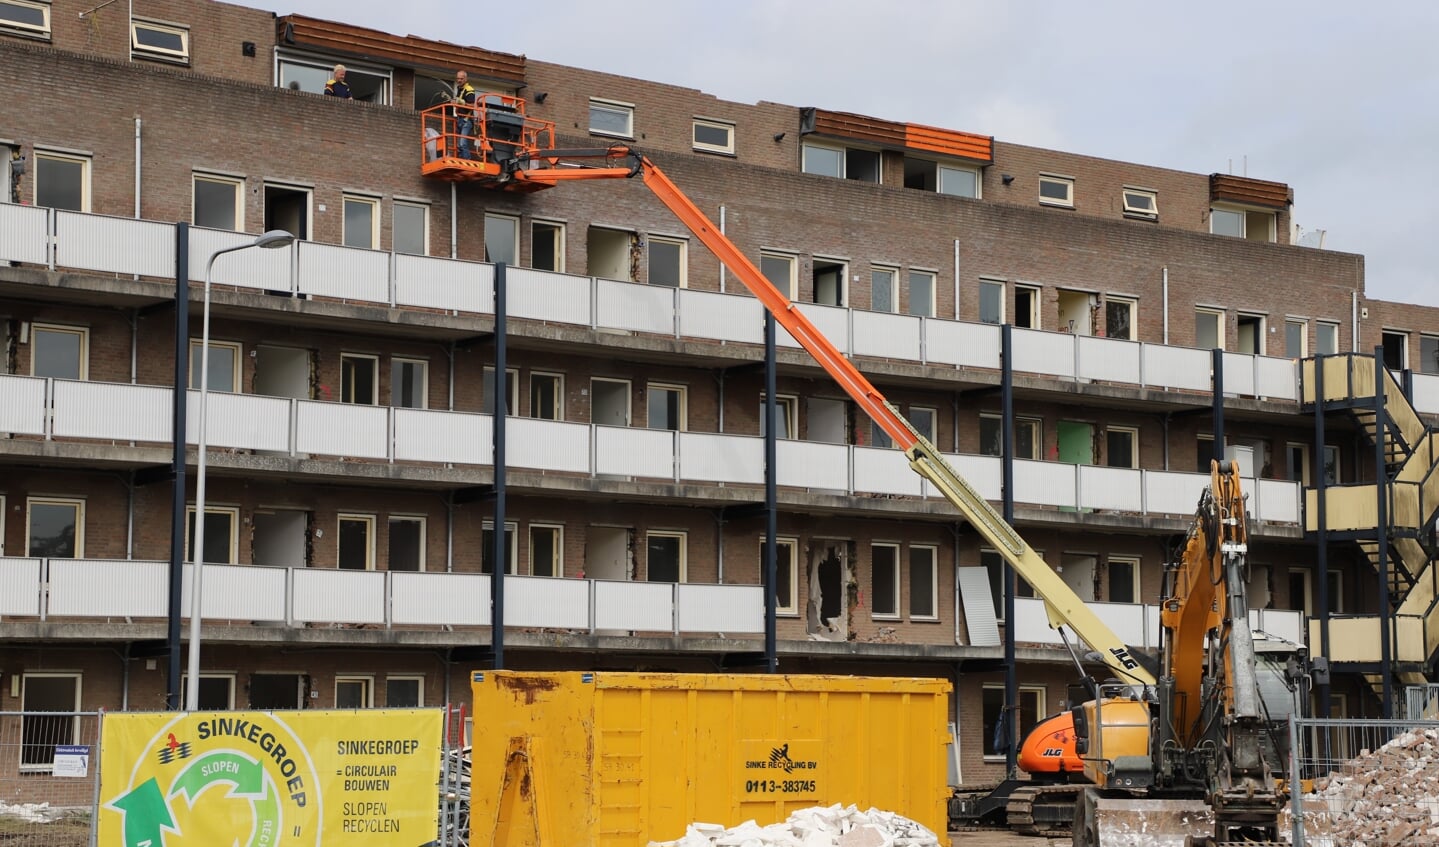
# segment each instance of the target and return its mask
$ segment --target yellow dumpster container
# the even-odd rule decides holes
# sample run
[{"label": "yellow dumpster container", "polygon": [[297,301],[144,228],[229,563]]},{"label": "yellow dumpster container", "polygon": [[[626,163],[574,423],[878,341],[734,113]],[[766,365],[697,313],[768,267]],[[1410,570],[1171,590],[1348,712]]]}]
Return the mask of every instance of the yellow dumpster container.
[{"label": "yellow dumpster container", "polygon": [[641,847],[649,841],[678,839],[693,820],[732,826],[753,818],[762,825],[785,820],[794,809],[841,804],[899,812],[942,834],[945,830],[948,681],[934,679],[837,676],[483,671],[472,674],[474,716],[471,801],[472,844],[521,847]]}]

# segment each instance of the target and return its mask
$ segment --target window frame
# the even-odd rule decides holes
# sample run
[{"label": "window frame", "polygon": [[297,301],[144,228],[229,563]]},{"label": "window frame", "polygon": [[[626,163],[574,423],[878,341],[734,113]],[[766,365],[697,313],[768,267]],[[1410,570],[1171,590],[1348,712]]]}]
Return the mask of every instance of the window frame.
[{"label": "window frame", "polygon": [[1439,374],[1439,335],[1421,332],[1419,335],[1420,341],[1419,345],[1420,373],[1432,375]]},{"label": "window frame", "polygon": [[[334,697],[333,702],[336,709],[374,709],[375,679],[374,674],[361,674],[345,673],[336,675],[333,688]],[[363,686],[362,706],[339,706],[340,689],[342,685],[352,685],[357,684]]]},{"label": "window frame", "polygon": [[[646,428],[664,431],[687,432],[688,392],[687,386],[678,383],[658,382],[648,382],[645,388],[646,422]],[[657,392],[672,392],[679,395],[677,427],[655,427],[651,425],[654,397]]]},{"label": "window frame", "polygon": [[[1139,469],[1139,428],[1134,426],[1118,425],[1110,425],[1105,427],[1105,458],[1107,467],[1127,469]],[[1130,449],[1128,458],[1131,464],[1125,465],[1116,465],[1112,463],[1111,447],[1108,437],[1110,433],[1122,433],[1130,435]]]},{"label": "window frame", "polygon": [[[1286,357],[1297,359],[1306,358],[1308,353],[1308,334],[1309,320],[1302,318],[1284,317],[1285,337],[1285,351]],[[1299,349],[1297,356],[1290,348],[1289,331],[1296,326],[1299,331],[1299,337],[1298,341]]]},{"label": "window frame", "polygon": [[[938,431],[939,417],[939,408],[920,405],[909,405],[908,410],[909,423],[914,427],[917,432],[933,445],[937,444],[936,440]],[[928,433],[925,428],[918,420],[923,415],[928,415],[929,419]]]},{"label": "window frame", "polygon": [[1214,347],[1221,349],[1226,349],[1227,317],[1227,310],[1215,307],[1203,306],[1195,306],[1194,310],[1195,322],[1195,329],[1194,346],[1199,349],[1214,349],[1209,347],[1199,347],[1199,327],[1198,320],[1200,315],[1207,315],[1215,317],[1217,341]]},{"label": "window frame", "polygon": [[[736,126],[735,122],[695,116],[692,121],[692,149],[696,151],[729,155],[735,155],[735,142]],[[726,132],[728,139],[728,143],[723,145],[700,141],[696,132],[702,127],[708,129],[722,130]]]},{"label": "window frame", "polygon": [[[938,271],[919,268],[911,268],[907,271],[905,298],[907,304],[905,313],[912,316],[935,318],[937,313],[938,287]],[[928,302],[926,311],[916,311],[915,297],[916,279],[927,279],[929,286]]]},{"label": "window frame", "polygon": [[422,573],[427,571],[428,519],[426,515],[389,514],[386,521],[387,542],[386,571],[393,571],[393,528],[396,523],[409,523],[416,524],[419,529],[417,570],[412,572]]},{"label": "window frame", "polygon": [[[341,217],[342,229],[341,245],[358,249],[375,250],[379,249],[381,228],[381,199],[377,196],[347,192],[342,194],[342,213]],[[351,243],[351,230],[348,212],[352,204],[368,208],[370,213],[370,225],[366,244]]]},{"label": "window frame", "polygon": [[[186,65],[190,64],[190,31],[188,26],[164,22],[151,19],[132,17],[130,25],[130,44],[131,58],[139,58],[157,60]],[[178,37],[181,43],[180,50],[139,44],[139,34],[142,29]]]},{"label": "window frame", "polygon": [[[1143,598],[1140,592],[1141,582],[1140,574],[1141,558],[1137,556],[1119,555],[1121,556],[1107,556],[1105,566],[1105,602],[1114,602],[1129,605],[1143,605]],[[1130,587],[1132,600],[1120,601],[1112,599],[1114,579],[1113,572],[1109,569],[1116,563],[1129,565],[1131,569],[1130,578]]]},{"label": "window frame", "polygon": [[[518,521],[506,520],[504,524],[505,552],[507,558],[505,574],[509,576],[518,576],[518,531],[519,525]],[[493,578],[493,569],[489,572],[484,571],[484,558],[492,548],[493,538],[486,538],[484,534],[488,533],[493,537],[494,530],[494,519],[487,519],[482,522],[481,533],[481,572]]]},{"label": "window frame", "polygon": [[191,221],[193,226],[214,229],[198,223],[198,206],[195,185],[202,182],[228,186],[233,189],[233,209],[235,225],[232,229],[222,231],[245,232],[245,207],[244,196],[245,178],[197,170],[192,172],[191,189]]},{"label": "window frame", "polygon": [[[776,590],[776,616],[798,617],[798,548],[798,538],[793,536],[775,536],[776,552],[776,576],[785,565],[785,554],[781,553],[782,548],[788,550],[789,600],[788,604],[781,602],[786,598],[781,598]],[[761,535],[759,542],[758,564],[759,568],[759,585],[765,586],[766,571],[764,558],[765,536]]]},{"label": "window frame", "polygon": [[[797,290],[798,284],[797,270],[798,262],[795,254],[776,251],[761,250],[760,261],[758,265],[762,275],[777,287],[781,287],[791,301],[796,299],[798,294]],[[788,283],[783,283],[777,281],[764,272],[764,265],[767,260],[786,263],[788,268]]]},{"label": "window frame", "polygon": [[[564,222],[545,219],[531,219],[531,267],[553,273],[564,273],[566,265],[565,258],[565,253],[567,242],[567,227]],[[549,237],[553,239],[554,257],[555,268],[539,268],[534,264],[535,245],[539,240],[539,228],[547,228],[552,233]]]},{"label": "window frame", "polygon": [[647,529],[645,535],[645,582],[669,583],[667,580],[653,580],[652,575],[652,569],[649,552],[649,543],[652,538],[673,538],[678,540],[679,561],[678,566],[678,584],[684,584],[688,582],[688,558],[687,554],[688,542],[688,530],[681,530]]},{"label": "window frame", "polygon": [[509,247],[513,252],[514,261],[506,263],[508,267],[519,267],[521,260],[521,246],[520,242],[521,220],[520,216],[488,212],[484,213],[484,238],[485,262],[492,264],[500,263],[490,257],[491,247],[490,237],[492,232],[491,223],[503,221],[512,227],[512,238]]},{"label": "window frame", "polygon": [[[242,394],[242,374],[243,346],[240,342],[218,341],[212,338],[208,343],[211,350],[210,365],[211,374],[206,374],[206,391],[211,392]],[[213,375],[215,362],[213,351],[218,348],[230,351],[232,359],[230,388],[218,387],[211,383],[207,376]],[[191,337],[190,342],[190,366],[188,374],[188,390],[199,391],[201,387],[197,380],[203,359],[204,351],[204,339]]]},{"label": "window frame", "polygon": [[[20,698],[19,709],[21,710],[20,733],[22,744],[22,753],[17,756],[17,771],[22,774],[53,773],[53,754],[50,762],[24,763],[23,749],[28,746],[23,744],[25,736],[24,723],[27,718],[37,719],[50,713],[44,710],[25,710],[27,682],[32,679],[52,679],[61,678],[74,680],[74,703],[70,710],[57,710],[61,720],[69,719],[70,723],[70,735],[69,744],[77,744],[80,738],[80,724],[78,715],[65,715],[63,711],[80,712],[83,701],[83,672],[74,671],[21,671],[17,672],[20,678]],[[60,742],[57,738],[56,743],[50,747],[59,746]]]},{"label": "window frame", "polygon": [[[337,570],[360,571],[369,572],[377,570],[377,515],[373,513],[342,512],[336,513],[335,529],[336,533],[335,548],[335,566]],[[366,527],[365,550],[365,566],[361,568],[346,567],[342,562],[342,540],[344,536],[343,526],[346,522],[360,524]]]},{"label": "window frame", "polygon": [[[508,416],[517,416],[517,411],[520,407],[519,378],[520,372],[518,368],[507,367],[505,375],[506,379],[506,385],[505,390],[507,407],[504,413]],[[492,408],[486,408],[488,403],[492,407],[494,391],[495,369],[492,365],[485,365],[482,370],[481,414],[494,415],[496,410]],[[487,387],[483,386],[485,379],[489,379],[491,384]]]},{"label": "window frame", "polygon": [[[669,288],[687,289],[687,256],[688,240],[680,237],[663,235],[647,235],[645,239],[645,272],[646,284]],[[678,284],[656,283],[653,278],[653,248],[655,244],[674,246],[678,251],[676,272]]]},{"label": "window frame", "polygon": [[[870,617],[874,620],[902,620],[901,606],[902,608],[901,579],[902,561],[901,557],[902,547],[901,542],[873,541],[870,545]],[[877,568],[878,561],[875,552],[881,549],[892,551],[892,572],[888,576],[893,606],[891,610],[880,610],[876,600],[880,578]]]},{"label": "window frame", "polygon": [[[529,387],[530,401],[528,412],[528,417],[541,420],[565,421],[565,378],[564,373],[534,370],[530,373]],[[535,404],[538,393],[536,383],[537,379],[550,381],[552,389],[548,389],[553,395],[554,417],[547,417],[536,413]]]},{"label": "window frame", "polygon": [[[207,680],[224,680],[227,684],[227,705],[222,710],[234,710],[238,675],[234,672],[201,672],[198,676],[202,684]],[[190,681],[190,675],[187,671],[182,673],[181,686],[181,702],[188,702],[188,688]],[[205,711],[211,710],[201,704],[200,709]]]},{"label": "window frame", "polygon": [[[940,195],[973,199],[982,199],[983,190],[982,173],[981,168],[949,164],[936,163],[936,193]],[[972,178],[974,190],[972,194],[945,191],[945,172],[963,173]]]},{"label": "window frame", "polygon": [[[1075,177],[1051,173],[1042,172],[1038,175],[1037,186],[1038,203],[1042,206],[1075,209]],[[1065,198],[1046,197],[1044,193],[1046,185],[1062,186],[1065,191]]]},{"label": "window frame", "polygon": [[[870,303],[872,311],[891,314],[899,314],[899,270],[898,266],[880,265],[871,265],[871,282]],[[885,309],[879,308],[876,304],[875,292],[881,283],[888,291],[889,308]],[[889,278],[886,284],[880,281],[885,277]]]},{"label": "window frame", "polygon": [[[938,546],[929,544],[909,544],[906,560],[910,576],[908,598],[908,618],[913,621],[938,621],[940,617]],[[930,593],[929,597],[932,608],[928,613],[916,611],[916,564],[915,557],[917,553],[927,553],[929,557],[928,567],[929,571]]]},{"label": "window frame", "polygon": [[[1039,684],[1019,684],[1017,690],[1019,701],[1018,705],[1020,712],[1024,710],[1026,696],[1035,696],[1035,708],[1028,728],[1026,727],[1022,714],[1013,735],[1016,745],[1024,740],[1027,729],[1037,724],[1044,719],[1047,713],[1047,687]],[[985,725],[983,711],[984,691],[999,690],[1001,694],[1001,710],[1003,710],[1002,698],[1005,687],[1004,683],[983,683],[981,695],[981,745],[982,759],[986,762],[1003,762],[1007,758],[1004,752],[994,753],[986,752],[992,744],[992,732],[986,733],[983,728]],[[990,738],[982,737],[989,734]]]},{"label": "window frame", "polygon": [[[981,547],[979,553],[980,566],[986,569],[995,608],[996,623],[1003,625],[1007,622],[1004,616],[1005,596],[1003,574],[1003,569],[1007,562],[1001,553],[995,548]],[[1034,599],[1037,593],[1024,577],[1016,570],[1016,598]],[[1035,550],[1036,555],[1043,560],[1043,551]],[[997,572],[990,572],[990,565],[997,565]],[[989,577],[988,573],[994,573],[994,577]]]},{"label": "window frame", "polygon": [[548,574],[549,578],[564,578],[564,524],[557,522],[533,521],[529,523],[527,535],[527,560],[528,566],[527,575],[543,577],[547,575],[536,573],[535,545],[534,541],[536,530],[553,533],[554,537],[552,569],[552,573]]},{"label": "window frame", "polygon": [[[85,381],[89,380],[88,363],[90,327],[38,322],[30,322],[30,376],[40,376],[36,371],[36,334],[40,332],[49,332],[60,334],[78,336],[80,343],[78,354],[79,374],[74,379]],[[54,377],[52,378],[69,379],[69,377]]]},{"label": "window frame", "polygon": [[60,506],[69,506],[75,509],[74,555],[70,558],[84,558],[85,537],[86,502],[85,498],[76,498],[45,496],[27,496],[26,501],[26,557],[37,557],[31,548],[32,536],[32,510],[35,505]]},{"label": "window frame", "polygon": [[[635,104],[627,102],[594,97],[589,97],[588,102],[588,116],[587,125],[589,134],[633,140],[635,123]],[[595,114],[597,109],[602,113],[606,112],[624,117],[625,131],[616,131],[596,127]]]},{"label": "window frame", "polygon": [[[832,178],[846,179],[845,170],[846,149],[842,146],[823,144],[805,140],[801,145],[801,173]],[[810,150],[822,151],[836,154],[838,162],[838,173],[810,169]]]},{"label": "window frame", "polygon": [[[423,708],[425,701],[425,674],[387,674],[384,679],[386,687],[385,708]],[[414,706],[396,706],[390,702],[390,694],[389,687],[391,682],[416,682],[416,702]]]},{"label": "window frame", "polygon": [[[775,399],[776,411],[785,419],[786,429],[786,434],[777,434],[777,440],[798,440],[798,395],[775,392]],[[768,421],[765,411],[767,403],[766,393],[761,391],[759,401],[759,430],[758,435],[762,438],[766,436]]]},{"label": "window frame", "polygon": [[[321,77],[328,79],[336,62],[343,61],[347,69],[347,81],[355,89],[355,75],[381,80],[372,100],[364,100],[363,90],[355,99],[361,102],[369,102],[379,105],[394,105],[395,94],[394,71],[392,67],[372,65],[307,53],[298,53],[287,50],[276,51],[274,69],[274,86],[285,87],[283,80],[286,66],[304,67],[320,72]],[[301,88],[294,89],[317,95],[323,95],[323,81],[321,87],[311,91]],[[297,87],[299,80],[291,80]]]},{"label": "window frame", "polygon": [[57,208],[41,202],[40,162],[44,160],[77,164],[81,167],[80,209],[65,209],[89,214],[92,210],[93,194],[92,176],[93,172],[93,157],[88,154],[75,153],[37,147],[33,151],[35,173],[31,180],[33,205],[46,208]]},{"label": "window frame", "polygon": [[[1014,445],[1016,450],[1015,459],[1020,460],[1039,461],[1042,454],[1043,418],[1027,416],[1014,416],[1015,430]],[[1003,458],[1003,416],[998,413],[981,412],[980,416],[981,428],[986,420],[996,421],[1000,428],[998,452],[989,452],[981,434],[980,455]],[[1019,433],[1021,427],[1029,427],[1032,431],[1032,439],[1033,455],[1024,455],[1020,452]]]},{"label": "window frame", "polygon": [[[341,372],[341,382],[339,402],[356,405],[379,406],[380,357],[375,354],[348,352],[341,352],[340,356]],[[372,371],[370,398],[366,401],[355,399],[355,395],[348,385],[353,381],[346,371],[346,364],[361,361],[370,362]],[[348,390],[352,399],[344,399]]]},{"label": "window frame", "polygon": [[[240,522],[240,511],[238,507],[217,505],[207,503],[205,507],[205,516],[222,515],[229,517],[229,536],[227,546],[227,559],[222,562],[211,562],[207,560],[204,564],[235,564],[239,563],[238,552],[238,541]],[[193,501],[186,504],[185,517],[184,562],[194,562],[192,546],[196,527],[196,514],[197,506]],[[211,536],[207,519],[206,526],[207,547]]]},{"label": "window frame", "polygon": [[[392,203],[391,238],[391,251],[404,255],[413,255],[426,256],[430,255],[430,204],[414,200],[394,199]],[[399,224],[401,220],[400,209],[406,209],[418,211],[420,215],[420,229],[419,238],[421,246],[421,252],[415,253],[400,249],[396,244],[396,234],[400,228]]]},{"label": "window frame", "polygon": [[[429,375],[429,363],[427,359],[402,356],[390,356],[390,406],[398,408],[428,409]],[[419,386],[419,398],[420,402],[418,406],[396,403],[396,396],[397,386],[403,382],[397,378],[402,367],[418,367],[420,373]],[[409,399],[401,396],[399,399],[404,400]]]},{"label": "window frame", "polygon": [[32,0],[0,0],[0,6],[9,6],[40,11],[43,23],[39,26],[30,25],[8,18],[0,18],[0,32],[50,41],[52,34],[52,8],[49,2],[32,2]]},{"label": "window frame", "polygon": [[[1138,299],[1130,296],[1114,295],[1105,295],[1105,337],[1132,341],[1137,340],[1138,312]],[[1110,304],[1126,306],[1129,310],[1128,329],[1128,335],[1123,337],[1110,335],[1108,309]]]},{"label": "window frame", "polygon": [[[1333,355],[1340,353],[1340,322],[1319,320],[1315,324],[1315,355]],[[1326,335],[1332,333],[1333,349],[1329,350],[1321,349],[1326,346]]]},{"label": "window frame", "polygon": [[[1126,185],[1121,188],[1122,207],[1124,217],[1128,218],[1155,221],[1159,220],[1159,210],[1157,194],[1157,190],[1135,186]],[[1148,203],[1141,203],[1133,202],[1142,199]]]},{"label": "window frame", "polygon": [[[1003,280],[981,277],[977,288],[978,304],[977,320],[981,323],[998,326],[1003,326],[1006,322],[1007,311],[1006,307],[1007,281]],[[985,298],[986,292],[993,292],[996,288],[998,292],[998,320],[992,321],[985,319]]]}]

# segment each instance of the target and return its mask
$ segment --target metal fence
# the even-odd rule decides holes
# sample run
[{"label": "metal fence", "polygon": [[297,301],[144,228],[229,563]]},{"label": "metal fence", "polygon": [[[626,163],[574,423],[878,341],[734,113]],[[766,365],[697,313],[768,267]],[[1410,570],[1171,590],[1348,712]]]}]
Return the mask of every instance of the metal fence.
[{"label": "metal fence", "polygon": [[1404,845],[1439,847],[1439,720],[1291,719],[1291,773],[1297,774],[1305,790],[1292,792],[1290,834],[1294,844],[1312,847],[1344,847],[1361,843],[1367,847],[1398,847]]},{"label": "metal fence", "polygon": [[9,847],[91,847],[95,844],[94,821],[99,788],[99,745],[101,714],[96,712],[33,711],[29,712],[0,712],[0,842]]},{"label": "metal fence", "polygon": [[1434,720],[1439,719],[1439,684],[1431,684],[1405,686],[1405,718],[1411,720]]}]

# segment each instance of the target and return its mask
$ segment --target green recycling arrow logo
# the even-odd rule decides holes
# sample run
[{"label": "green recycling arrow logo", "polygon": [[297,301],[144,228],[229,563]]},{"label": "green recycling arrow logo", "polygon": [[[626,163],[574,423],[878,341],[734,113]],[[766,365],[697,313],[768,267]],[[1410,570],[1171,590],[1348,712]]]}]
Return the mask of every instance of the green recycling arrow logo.
[{"label": "green recycling arrow logo", "polygon": [[254,823],[248,847],[273,844],[280,827],[281,809],[275,785],[258,760],[234,751],[216,751],[201,756],[189,765],[173,780],[168,793],[162,793],[156,778],[152,777],[107,805],[122,813],[125,847],[163,847],[163,830],[179,834],[170,805],[177,797],[183,797],[187,806],[193,807],[198,797],[214,785],[231,785],[225,796],[248,799],[252,808]]},{"label": "green recycling arrow logo", "polygon": [[121,812],[123,819],[123,834],[125,847],[163,847],[162,829],[178,832],[167,801],[159,788],[157,781],[153,776],[134,789],[112,801],[109,806]]}]

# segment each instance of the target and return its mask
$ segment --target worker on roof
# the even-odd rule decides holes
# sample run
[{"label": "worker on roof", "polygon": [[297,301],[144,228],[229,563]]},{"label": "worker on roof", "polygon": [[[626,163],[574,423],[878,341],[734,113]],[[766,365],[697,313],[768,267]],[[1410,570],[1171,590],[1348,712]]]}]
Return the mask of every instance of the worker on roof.
[{"label": "worker on roof", "polygon": [[344,64],[338,64],[334,67],[332,78],[327,81],[324,90],[324,95],[345,99],[351,99],[352,95],[350,87],[345,80],[346,70]]},{"label": "worker on roof", "polygon": [[468,82],[467,71],[459,70],[456,74],[451,113],[456,122],[456,131],[459,136],[459,158],[471,159],[471,150],[474,128],[474,114],[477,95],[475,89]]}]

